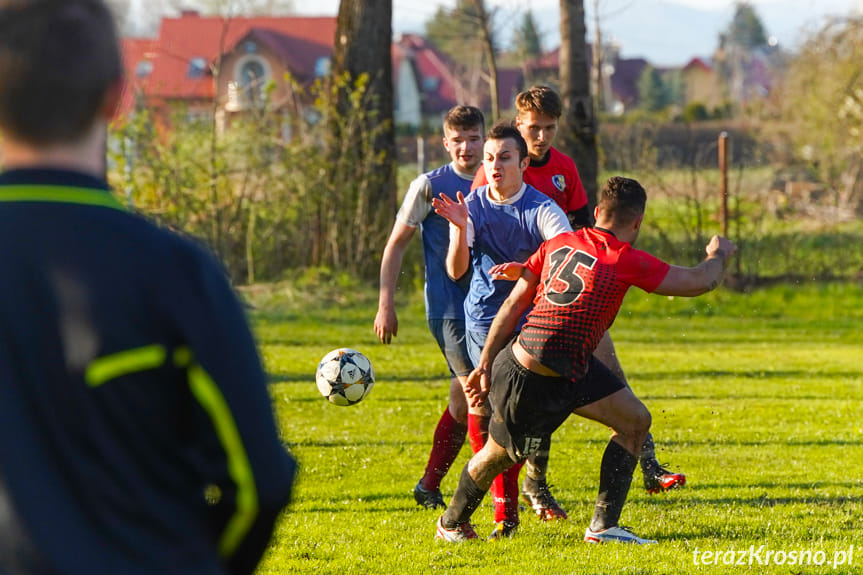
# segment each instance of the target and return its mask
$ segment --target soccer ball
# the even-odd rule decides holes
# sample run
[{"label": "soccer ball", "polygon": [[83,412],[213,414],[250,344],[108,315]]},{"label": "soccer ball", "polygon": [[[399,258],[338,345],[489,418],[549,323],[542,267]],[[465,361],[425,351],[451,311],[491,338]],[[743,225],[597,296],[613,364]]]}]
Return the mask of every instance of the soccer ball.
[{"label": "soccer ball", "polygon": [[330,402],[336,405],[343,406],[355,405],[368,395],[374,384],[374,373],[369,359],[360,352],[349,348],[340,348],[327,353],[319,363],[316,373],[316,384],[321,394]]}]

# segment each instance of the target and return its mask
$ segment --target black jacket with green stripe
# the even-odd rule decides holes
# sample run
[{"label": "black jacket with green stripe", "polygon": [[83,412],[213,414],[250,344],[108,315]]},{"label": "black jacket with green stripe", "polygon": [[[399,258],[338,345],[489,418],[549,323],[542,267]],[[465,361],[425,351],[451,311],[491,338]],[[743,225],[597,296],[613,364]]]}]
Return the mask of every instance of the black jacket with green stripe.
[{"label": "black jacket with green stripe", "polygon": [[248,573],[253,571],[269,540],[274,521],[288,502],[296,466],[277,435],[264,372],[242,308],[218,263],[202,248],[123,209],[102,181],[79,173],[57,170],[16,170],[0,174],[0,573]]}]

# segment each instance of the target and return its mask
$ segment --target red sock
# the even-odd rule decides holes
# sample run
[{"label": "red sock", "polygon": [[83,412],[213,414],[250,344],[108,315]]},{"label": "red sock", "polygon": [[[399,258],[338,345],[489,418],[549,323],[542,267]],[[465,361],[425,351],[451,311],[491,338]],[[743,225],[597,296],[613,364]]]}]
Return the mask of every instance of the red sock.
[{"label": "red sock", "polygon": [[455,420],[447,407],[437,425],[433,438],[433,445],[425,472],[420,482],[423,489],[430,490],[439,489],[441,481],[456,458],[464,442],[467,426]]},{"label": "red sock", "polygon": [[513,522],[518,523],[519,519],[518,506],[520,489],[519,488],[519,478],[520,472],[525,462],[521,462],[514,465],[508,470],[502,474],[504,477],[504,492],[506,497],[505,510],[506,519]]},{"label": "red sock", "polygon": [[494,479],[491,488],[494,504],[494,521],[497,522],[505,520],[515,523],[519,522],[518,504],[519,488],[519,475],[524,463],[520,462],[515,464]]},{"label": "red sock", "polygon": [[486,416],[468,413],[467,420],[467,432],[471,447],[474,453],[480,451],[487,441],[488,433],[488,426],[490,418]]}]

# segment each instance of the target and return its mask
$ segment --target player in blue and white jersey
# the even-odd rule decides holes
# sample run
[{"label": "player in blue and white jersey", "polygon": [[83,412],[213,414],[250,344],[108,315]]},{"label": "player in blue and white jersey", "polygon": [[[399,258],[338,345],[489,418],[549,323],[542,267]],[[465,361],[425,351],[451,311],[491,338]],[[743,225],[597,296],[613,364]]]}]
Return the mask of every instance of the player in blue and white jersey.
[{"label": "player in blue and white jersey", "polygon": [[[470,356],[473,363],[478,360],[492,321],[513,287],[511,283],[492,279],[488,271],[495,265],[509,261],[523,261],[546,240],[572,230],[566,215],[553,199],[523,182],[523,174],[529,162],[526,143],[517,129],[507,124],[498,124],[488,133],[484,147],[484,168],[489,184],[476,189],[465,198],[460,193],[455,200],[447,197],[435,198],[433,204],[437,212],[449,220],[451,232],[446,271],[454,278],[461,278],[471,272],[471,284],[465,303],[466,329]],[[492,487],[495,510],[493,538],[510,535],[518,526],[518,477],[521,467],[519,463],[498,477]],[[488,434],[488,416],[470,414],[468,420],[468,433],[475,453],[483,447]]]},{"label": "player in blue and white jersey", "polygon": [[450,279],[444,264],[449,242],[449,222],[432,210],[432,198],[442,196],[455,199],[459,191],[467,192],[482,158],[484,117],[477,107],[458,105],[447,112],[443,124],[443,144],[451,159],[448,164],[421,175],[412,182],[403,201],[384,251],[381,264],[379,306],[374,325],[375,332],[384,344],[389,344],[399,331],[394,299],[398,277],[405,251],[417,228],[421,231],[425,264],[425,303],[428,325],[447,361],[451,374],[449,402],[436,427],[431,453],[423,476],[414,488],[414,496],[417,503],[428,508],[445,507],[439,485],[463,446],[467,427],[467,406],[460,382],[472,369],[465,342],[464,300],[468,281],[457,282]]}]

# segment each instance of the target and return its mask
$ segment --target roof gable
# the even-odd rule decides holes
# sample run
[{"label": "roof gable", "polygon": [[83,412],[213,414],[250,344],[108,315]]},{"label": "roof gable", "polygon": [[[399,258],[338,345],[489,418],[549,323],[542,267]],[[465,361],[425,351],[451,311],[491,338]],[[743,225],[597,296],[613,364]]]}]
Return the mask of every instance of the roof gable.
[{"label": "roof gable", "polygon": [[265,47],[277,58],[283,62],[287,68],[298,81],[303,82],[309,81],[320,75],[319,67],[321,59],[331,59],[333,51],[332,45],[291,35],[273,29],[252,28],[248,33],[238,40],[228,53],[242,53],[246,51],[248,42],[253,42]]}]

